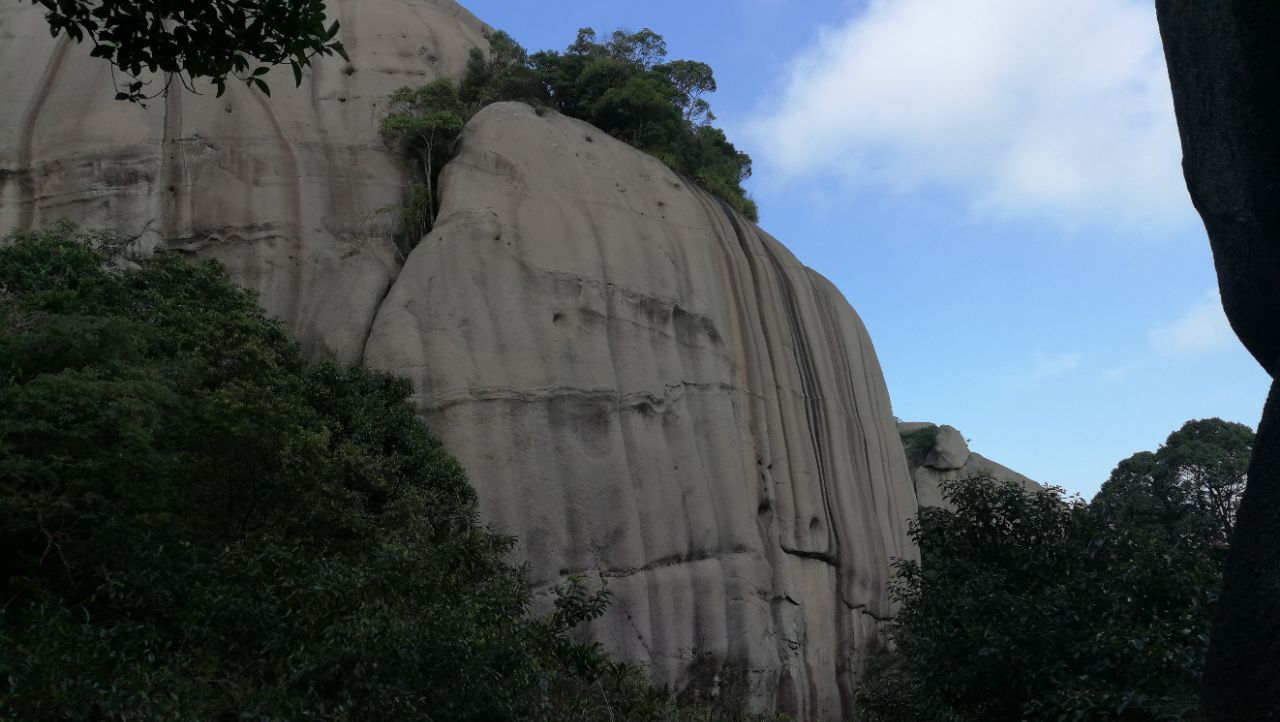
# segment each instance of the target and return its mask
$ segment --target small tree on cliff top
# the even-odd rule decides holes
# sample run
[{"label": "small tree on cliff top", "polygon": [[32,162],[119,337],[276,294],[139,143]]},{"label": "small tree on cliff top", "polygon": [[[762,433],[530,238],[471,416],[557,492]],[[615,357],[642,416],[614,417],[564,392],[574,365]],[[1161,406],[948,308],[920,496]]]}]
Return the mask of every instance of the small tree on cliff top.
[{"label": "small tree on cliff top", "polygon": [[403,87],[395,91],[390,98],[390,113],[382,122],[381,131],[385,139],[415,161],[417,175],[424,187],[421,192],[411,191],[405,205],[405,230],[419,238],[427,233],[433,225],[437,211],[435,182],[450,153],[450,149],[470,114],[462,105],[452,81],[440,79],[427,85],[416,88]]}]

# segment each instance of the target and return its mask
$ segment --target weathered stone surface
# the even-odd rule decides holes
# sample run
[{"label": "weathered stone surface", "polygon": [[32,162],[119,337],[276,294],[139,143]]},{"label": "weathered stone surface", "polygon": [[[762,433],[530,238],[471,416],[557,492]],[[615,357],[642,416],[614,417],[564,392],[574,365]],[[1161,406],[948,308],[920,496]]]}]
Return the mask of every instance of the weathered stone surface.
[{"label": "weathered stone surface", "polygon": [[[1031,479],[1005,466],[969,450],[962,434],[949,424],[938,427],[938,433],[933,446],[926,454],[924,463],[915,466],[910,472],[919,505],[950,508],[950,504],[942,498],[941,485],[948,480],[963,479],[986,474],[997,480],[1017,482],[1029,490],[1042,490],[1042,486]],[[898,422],[897,427],[900,434],[908,434],[936,426],[929,422]],[[962,449],[964,462],[956,466]]]},{"label": "weathered stone surface", "polygon": [[222,98],[175,91],[142,107],[115,101],[110,65],[88,56],[89,47],[51,38],[38,6],[28,2],[0,3],[0,134],[0,230],[34,227],[67,217],[88,226],[113,228],[136,240],[134,249],[179,248],[224,262],[238,282],[260,292],[265,308],[286,321],[308,351],[350,361],[361,359],[365,332],[401,261],[390,239],[387,217],[375,211],[400,200],[401,182],[394,160],[376,136],[385,98],[397,87],[462,74],[469,48],[483,44],[484,25],[451,0],[330,0],[329,13],[341,21],[351,64],[336,58],[320,59],[296,89],[288,67],[270,73],[271,99],[234,81]]},{"label": "weathered stone surface", "polygon": [[954,470],[963,468],[968,460],[971,452],[963,435],[954,427],[947,425],[943,425],[938,428],[934,446],[925,459],[924,465],[940,471]]},{"label": "weathered stone surface", "polygon": [[767,235],[660,163],[578,121],[518,104],[498,104],[481,111],[464,132],[458,155],[443,172],[442,212],[437,227],[413,251],[375,320],[365,361],[415,378],[427,419],[468,469],[479,488],[485,517],[522,540],[538,584],[549,584],[568,574],[604,569],[618,600],[595,632],[627,658],[649,662],[661,682],[683,686],[694,667],[740,669],[761,703],[779,703],[809,720],[847,717],[854,674],[876,642],[877,622],[893,612],[887,594],[891,557],[915,554],[904,533],[916,506],[880,368],[863,324],[836,290]]},{"label": "weathered stone surface", "polygon": [[650,158],[577,121],[510,103],[488,108],[472,121],[442,179],[442,213],[437,228],[402,260],[374,211],[399,199],[400,175],[376,135],[383,99],[396,87],[460,73],[467,49],[480,43],[484,26],[449,0],[342,0],[331,4],[342,21],[353,67],[324,59],[296,91],[288,74],[272,75],[273,100],[231,86],[223,99],[176,92],[145,110],[113,101],[108,69],[81,48],[51,42],[37,12],[27,2],[0,8],[0,63],[31,72],[0,74],[0,230],[67,219],[124,232],[139,252],[164,246],[222,260],[236,281],[256,290],[313,355],[363,362],[412,377],[426,418],[465,465],[479,493],[486,519],[520,539],[541,595],[567,574],[604,570],[618,601],[591,632],[627,659],[649,663],[660,682],[693,691],[744,684],[758,705],[783,707],[805,720],[849,717],[853,683],[891,607],[887,591],[892,557],[913,557],[905,526],[917,506],[878,362],[862,322],[831,284],[796,261],[778,242]]},{"label": "weathered stone surface", "polygon": [[[1157,0],[1156,6],[1184,154],[1183,167],[1191,197],[1204,222],[1213,253],[1224,309],[1241,342],[1274,379],[1280,370],[1280,199],[1280,4],[1250,0]],[[1280,719],[1280,634],[1280,439],[1280,381],[1274,381],[1258,429],[1246,487],[1238,513],[1204,674],[1206,716],[1213,722]]]}]

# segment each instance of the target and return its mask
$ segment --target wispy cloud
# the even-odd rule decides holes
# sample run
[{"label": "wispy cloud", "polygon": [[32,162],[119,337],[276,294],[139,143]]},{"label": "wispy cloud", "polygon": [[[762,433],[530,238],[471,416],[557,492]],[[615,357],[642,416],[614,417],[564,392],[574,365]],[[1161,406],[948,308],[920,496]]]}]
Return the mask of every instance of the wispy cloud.
[{"label": "wispy cloud", "polygon": [[1079,368],[1083,359],[1083,354],[1078,352],[1066,352],[1055,354],[1048,354],[1037,351],[1033,356],[1030,370],[1024,376],[1025,381],[1039,381],[1073,372]]},{"label": "wispy cloud", "polygon": [[1209,352],[1230,346],[1234,339],[1234,334],[1224,313],[1217,293],[1211,290],[1202,300],[1194,305],[1181,317],[1173,321],[1156,325],[1150,333],[1150,341],[1157,351],[1167,356],[1183,356]]},{"label": "wispy cloud", "polygon": [[1135,361],[1113,366],[1102,371],[1101,376],[1104,381],[1111,382],[1117,382],[1126,378],[1133,374],[1140,364]]},{"label": "wispy cloud", "polygon": [[1179,166],[1180,150],[1153,8],[1149,0],[967,0],[871,0],[870,6],[842,26],[826,29],[816,46],[793,61],[780,92],[747,130],[757,156],[780,182],[838,179],[843,184],[871,183],[906,191],[937,187],[962,194],[975,212],[1003,217],[1047,217],[1068,222],[1167,226],[1192,217]]}]

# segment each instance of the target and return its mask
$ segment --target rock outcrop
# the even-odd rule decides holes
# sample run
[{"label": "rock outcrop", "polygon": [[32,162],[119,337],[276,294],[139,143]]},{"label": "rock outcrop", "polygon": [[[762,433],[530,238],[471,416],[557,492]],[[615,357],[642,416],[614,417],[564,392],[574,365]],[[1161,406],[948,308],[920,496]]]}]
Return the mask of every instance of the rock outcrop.
[{"label": "rock outcrop", "polygon": [[179,92],[145,110],[112,101],[108,71],[82,49],[52,43],[29,5],[0,10],[0,57],[12,68],[19,58],[36,73],[0,76],[0,230],[68,219],[127,233],[140,251],[167,246],[218,259],[300,338],[311,354],[365,363],[412,377],[424,417],[469,471],[488,521],[519,538],[541,596],[568,574],[604,574],[615,604],[589,631],[624,658],[650,665],[657,680],[693,695],[730,690],[803,719],[849,718],[854,683],[892,608],[888,593],[892,558],[916,555],[905,530],[917,504],[877,359],[863,323],[837,290],[767,234],[657,161],[578,121],[516,103],[491,106],[471,120],[441,180],[441,213],[435,229],[403,259],[369,214],[398,199],[400,175],[376,136],[381,100],[395,87],[459,72],[467,48],[480,43],[485,26],[446,0],[336,2],[353,66],[323,61],[296,92],[290,79],[273,77],[274,101],[234,88],[221,100]]},{"label": "rock outcrop", "polygon": [[361,357],[365,333],[402,260],[391,241],[390,218],[378,210],[400,201],[402,184],[395,160],[376,135],[386,98],[397,87],[462,75],[470,48],[485,45],[486,26],[451,0],[329,0],[329,15],[340,20],[351,64],[334,57],[317,62],[297,89],[288,67],[269,73],[272,98],[231,81],[223,98],[175,91],[142,107],[114,100],[111,66],[87,55],[91,47],[51,38],[39,6],[25,1],[0,4],[0,181],[0,230],[35,227],[66,218],[90,227],[112,228],[133,240],[136,252],[172,247],[225,263],[237,282],[259,292],[265,307],[288,324],[308,352],[356,363]]},{"label": "rock outcrop", "polygon": [[919,506],[950,507],[949,503],[943,498],[941,488],[944,481],[988,475],[997,480],[1017,482],[1029,490],[1042,490],[1042,486],[1028,477],[970,450],[964,436],[954,427],[947,425],[938,426],[928,422],[898,422],[898,431],[908,449],[908,463]]},{"label": "rock outcrop", "polygon": [[[1192,200],[1204,221],[1213,253],[1224,309],[1236,334],[1261,366],[1275,379],[1280,369],[1280,164],[1280,4],[1247,0],[1157,0],[1156,5],[1184,155],[1183,169]],[[1274,381],[1258,429],[1246,487],[1237,517],[1204,675],[1206,716],[1211,722],[1280,720],[1280,624],[1280,428],[1280,381]]]}]

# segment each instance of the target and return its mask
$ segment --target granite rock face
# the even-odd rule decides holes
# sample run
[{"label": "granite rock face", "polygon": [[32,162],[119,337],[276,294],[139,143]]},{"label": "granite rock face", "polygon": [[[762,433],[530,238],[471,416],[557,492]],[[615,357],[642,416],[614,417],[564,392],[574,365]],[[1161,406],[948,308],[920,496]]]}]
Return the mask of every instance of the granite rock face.
[{"label": "granite rock face", "polygon": [[386,97],[398,87],[462,74],[470,47],[483,46],[486,26],[451,0],[330,0],[329,15],[340,20],[351,65],[338,58],[320,58],[297,89],[288,67],[270,72],[271,98],[231,81],[223,98],[176,91],[143,107],[115,101],[110,65],[89,57],[89,46],[51,38],[39,7],[27,2],[0,3],[0,138],[0,231],[38,226],[69,218],[89,227],[113,228],[133,241],[135,252],[172,247],[224,262],[237,282],[259,292],[264,307],[285,321],[309,352],[353,362],[361,358],[365,332],[401,261],[391,240],[390,217],[377,211],[400,200],[402,182],[395,161],[376,135]]},{"label": "granite rock face", "polygon": [[942,425],[938,429],[934,445],[925,460],[925,466],[940,470],[953,470],[962,469],[968,461],[971,454],[966,441],[962,434],[952,426]]},{"label": "granite rock face", "polygon": [[469,122],[456,157],[442,174],[442,211],[436,227],[413,251],[373,322],[365,362],[414,377],[426,418],[478,484],[485,518],[521,539],[538,584],[603,569],[618,600],[594,632],[626,658],[649,663],[661,683],[697,687],[735,676],[763,706],[778,704],[805,719],[837,719],[850,715],[852,683],[892,608],[887,593],[891,558],[913,556],[905,524],[917,508],[881,371],[862,322],[830,283],[802,265],[778,242],[653,159],[576,120],[511,103],[490,106]]},{"label": "granite rock face", "polygon": [[914,466],[910,472],[920,506],[951,507],[942,496],[941,488],[944,481],[969,478],[980,475],[989,475],[996,480],[1017,482],[1029,490],[1042,490],[1042,486],[1031,479],[1007,467],[970,450],[964,437],[957,429],[948,425],[938,426],[928,422],[899,422],[897,426],[899,434],[906,435],[936,429],[932,445],[922,453],[923,462]]},{"label": "granite rock face", "polygon": [[375,211],[400,199],[401,174],[376,135],[383,99],[396,87],[460,74],[469,48],[483,44],[484,24],[447,0],[344,0],[334,3],[353,65],[324,59],[297,90],[287,72],[271,77],[274,100],[231,86],[223,99],[176,92],[144,109],[113,101],[108,69],[80,48],[50,41],[38,12],[25,3],[0,9],[0,62],[33,72],[0,74],[0,229],[34,227],[64,218],[125,233],[137,252],[173,247],[224,262],[235,281],[256,290],[312,355],[364,363],[412,377],[424,417],[468,470],[488,522],[519,538],[542,601],[566,575],[603,573],[617,600],[589,632],[626,659],[649,664],[657,681],[692,695],[732,692],[807,720],[849,718],[854,683],[893,609],[888,593],[892,558],[917,555],[905,532],[917,502],[874,349],[861,321],[839,292],[764,232],[651,158],[578,121],[516,103],[491,106],[472,119],[441,179],[441,213],[435,229],[404,257],[390,241],[389,222]]}]

